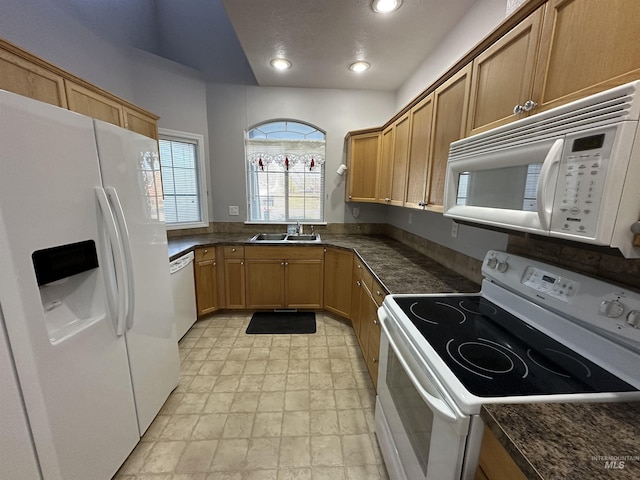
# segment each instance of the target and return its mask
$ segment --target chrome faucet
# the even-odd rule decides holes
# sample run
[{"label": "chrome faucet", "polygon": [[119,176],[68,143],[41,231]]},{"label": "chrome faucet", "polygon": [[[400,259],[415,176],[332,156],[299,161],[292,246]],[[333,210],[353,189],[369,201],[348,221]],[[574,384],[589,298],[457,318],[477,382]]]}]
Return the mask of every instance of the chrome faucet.
[{"label": "chrome faucet", "polygon": [[300,231],[300,223],[298,220],[296,223],[296,234],[300,235],[298,234],[302,233]]}]

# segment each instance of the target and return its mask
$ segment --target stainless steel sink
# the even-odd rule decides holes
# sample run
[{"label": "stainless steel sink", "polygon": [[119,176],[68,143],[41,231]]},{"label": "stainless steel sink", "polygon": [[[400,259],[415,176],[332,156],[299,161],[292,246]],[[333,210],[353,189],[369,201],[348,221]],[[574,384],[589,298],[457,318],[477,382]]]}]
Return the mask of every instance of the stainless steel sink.
[{"label": "stainless steel sink", "polygon": [[284,241],[287,236],[287,234],[283,233],[261,233],[256,235],[249,241]]},{"label": "stainless steel sink", "polygon": [[320,243],[321,239],[319,234],[296,234],[274,233],[259,233],[250,239],[250,242],[261,243],[276,243],[280,244],[285,243],[298,243],[302,242],[307,243]]},{"label": "stainless steel sink", "polygon": [[286,238],[287,241],[300,242],[314,242],[319,241],[319,235],[315,234],[289,234]]}]

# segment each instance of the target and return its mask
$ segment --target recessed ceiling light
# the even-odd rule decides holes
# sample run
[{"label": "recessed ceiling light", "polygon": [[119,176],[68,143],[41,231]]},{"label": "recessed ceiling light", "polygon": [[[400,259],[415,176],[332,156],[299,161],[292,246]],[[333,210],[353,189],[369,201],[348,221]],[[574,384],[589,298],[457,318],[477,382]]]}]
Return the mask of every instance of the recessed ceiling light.
[{"label": "recessed ceiling light", "polygon": [[349,68],[352,71],[358,73],[364,72],[370,68],[370,64],[361,60],[350,65]]},{"label": "recessed ceiling light", "polygon": [[371,7],[376,13],[389,13],[394,11],[398,9],[402,4],[402,0],[373,0]]},{"label": "recessed ceiling light", "polygon": [[290,69],[292,65],[291,62],[285,59],[281,58],[275,58],[270,61],[271,66],[276,69],[279,70],[285,70]]}]

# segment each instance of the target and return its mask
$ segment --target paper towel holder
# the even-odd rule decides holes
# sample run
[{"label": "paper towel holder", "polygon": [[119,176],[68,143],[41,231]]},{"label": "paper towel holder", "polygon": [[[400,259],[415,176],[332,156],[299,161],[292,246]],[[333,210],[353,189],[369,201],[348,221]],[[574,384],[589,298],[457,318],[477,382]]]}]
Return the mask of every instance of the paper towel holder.
[{"label": "paper towel holder", "polygon": [[336,173],[342,177],[348,168],[345,164],[341,164],[338,168]]}]

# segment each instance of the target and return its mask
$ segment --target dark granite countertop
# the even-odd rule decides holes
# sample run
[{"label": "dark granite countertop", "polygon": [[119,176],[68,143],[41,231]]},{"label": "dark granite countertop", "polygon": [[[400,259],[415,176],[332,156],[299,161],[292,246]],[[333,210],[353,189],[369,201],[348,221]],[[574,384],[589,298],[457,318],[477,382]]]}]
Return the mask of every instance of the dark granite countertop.
[{"label": "dark granite countertop", "polygon": [[[538,404],[488,405],[482,408],[482,417],[529,479],[539,480],[559,480],[640,479],[640,403],[611,404],[582,404]],[[370,269],[389,293],[477,292],[480,286],[397,241],[383,236],[322,234],[322,245],[353,249]],[[227,245],[248,245],[249,234],[211,234],[169,239],[169,255],[172,260],[198,246]],[[606,456],[633,457],[624,463],[624,468],[605,468],[607,460],[596,458]]]},{"label": "dark granite countertop", "polygon": [[[433,293],[456,292],[479,292],[479,285],[469,280],[396,240],[384,236],[321,234],[322,245],[353,249],[379,280],[388,293]],[[172,260],[196,247],[218,245],[257,245],[248,243],[250,237],[246,234],[211,234],[169,239],[169,255]],[[296,246],[318,246],[318,244],[296,244]]]},{"label": "dark granite countertop", "polygon": [[[481,416],[529,480],[559,480],[640,479],[640,402],[630,403],[561,403],[547,404],[484,405]],[[618,463],[606,463],[618,460]]]}]

